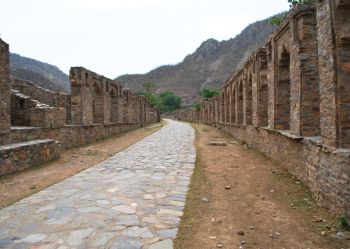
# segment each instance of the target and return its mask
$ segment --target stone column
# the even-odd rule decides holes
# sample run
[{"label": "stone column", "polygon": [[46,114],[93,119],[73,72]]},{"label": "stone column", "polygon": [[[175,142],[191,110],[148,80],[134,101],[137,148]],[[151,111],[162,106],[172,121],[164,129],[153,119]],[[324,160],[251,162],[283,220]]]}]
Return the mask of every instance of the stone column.
[{"label": "stone column", "polygon": [[103,96],[103,108],[104,118],[103,123],[106,124],[110,124],[111,122],[111,84],[108,80],[104,79],[102,80]]},{"label": "stone column", "polygon": [[93,108],[91,92],[90,88],[92,83],[91,84],[92,77],[88,71],[83,68],[78,67],[70,68],[70,77],[69,75],[71,86],[71,123],[74,125],[91,125],[93,122]]},{"label": "stone column", "polygon": [[10,106],[10,87],[9,64],[9,45],[4,42],[0,38],[0,144],[5,144],[9,142],[10,136],[11,119]]},{"label": "stone column", "polygon": [[349,1],[341,0],[331,1],[333,0],[326,0],[317,4],[317,24],[318,46],[320,81],[320,97],[321,101],[320,106],[321,132],[324,144],[331,146],[350,148],[350,83],[350,14]]},{"label": "stone column", "polygon": [[304,136],[318,136],[320,133],[319,109],[320,107],[318,71],[317,33],[316,30],[316,21],[314,9],[308,9],[297,12],[290,25],[292,40],[290,51],[291,66],[290,71],[291,96],[290,101],[290,131],[292,134]]}]

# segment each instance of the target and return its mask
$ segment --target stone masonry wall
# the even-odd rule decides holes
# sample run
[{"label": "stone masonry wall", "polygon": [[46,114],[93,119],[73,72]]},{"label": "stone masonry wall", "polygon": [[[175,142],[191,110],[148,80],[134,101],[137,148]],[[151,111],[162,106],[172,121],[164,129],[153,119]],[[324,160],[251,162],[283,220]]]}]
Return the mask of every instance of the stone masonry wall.
[{"label": "stone masonry wall", "polygon": [[31,166],[47,162],[59,157],[60,149],[87,144],[153,123],[159,122],[159,110],[150,107],[145,97],[133,95],[130,91],[121,87],[112,80],[80,67],[72,68],[70,75],[72,94],[68,95],[49,91],[35,86],[31,82],[9,78],[9,46],[0,39],[0,175],[16,172]]},{"label": "stone masonry wall", "polygon": [[4,42],[0,38],[0,145],[5,144],[9,141],[10,129],[10,90],[9,67],[9,45]]},{"label": "stone masonry wall", "polygon": [[2,175],[11,173],[23,170],[27,168],[45,163],[59,158],[61,151],[59,144],[59,142],[53,140],[49,140],[38,140],[27,142],[22,143],[19,145],[13,144],[0,146],[0,176]]},{"label": "stone masonry wall", "polygon": [[45,89],[44,89],[33,84],[32,82],[18,79],[12,78],[11,89],[16,90],[25,95],[40,102],[48,105],[52,107],[61,107],[65,108],[69,105],[69,101],[67,100],[71,97],[67,94],[66,94],[58,92],[53,92],[49,90]]},{"label": "stone masonry wall", "polygon": [[306,184],[319,204],[328,207],[337,212],[350,214],[350,21],[350,0],[324,0],[315,4],[296,6],[268,40],[265,47],[259,49],[250,56],[242,67],[224,83],[220,96],[207,100],[202,100],[200,112],[190,109],[177,114],[178,119],[193,122],[202,122],[216,126],[252,147],[259,150],[286,168]]}]

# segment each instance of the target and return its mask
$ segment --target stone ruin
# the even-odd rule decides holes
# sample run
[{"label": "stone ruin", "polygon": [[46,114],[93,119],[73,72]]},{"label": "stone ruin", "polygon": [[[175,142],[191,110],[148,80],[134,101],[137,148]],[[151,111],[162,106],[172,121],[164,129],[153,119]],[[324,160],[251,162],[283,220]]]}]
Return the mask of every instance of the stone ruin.
[{"label": "stone ruin", "polygon": [[201,108],[199,112],[192,108],[178,113],[177,119],[193,122],[201,122],[214,125],[255,149],[259,150],[286,168],[306,184],[319,204],[328,207],[337,212],[350,214],[350,0],[324,0],[313,4],[301,5],[294,8],[279,27],[270,37],[265,46],[255,51],[237,71],[225,83],[219,96],[201,101]]},{"label": "stone ruin", "polygon": [[123,88],[114,81],[81,67],[75,67],[70,70],[71,95],[51,91],[35,86],[32,82],[11,78],[9,70],[9,46],[0,39],[0,176],[6,174],[22,170],[31,166],[40,164],[59,158],[62,148],[66,148],[83,145],[152,123],[158,122],[160,118],[159,109],[151,108],[145,97],[132,94],[129,90]]}]

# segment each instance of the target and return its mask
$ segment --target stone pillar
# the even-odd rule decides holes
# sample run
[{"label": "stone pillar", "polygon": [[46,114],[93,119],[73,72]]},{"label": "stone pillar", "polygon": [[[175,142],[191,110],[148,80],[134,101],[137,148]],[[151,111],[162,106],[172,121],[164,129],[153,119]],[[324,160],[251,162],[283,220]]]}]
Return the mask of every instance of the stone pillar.
[{"label": "stone pillar", "polygon": [[256,106],[257,104],[256,111],[256,119],[254,125],[259,126],[267,126],[268,124],[268,91],[267,68],[267,59],[266,50],[261,50],[258,58],[256,64],[256,81],[255,85],[256,89]]},{"label": "stone pillar", "polygon": [[71,84],[71,121],[72,125],[92,125],[93,121],[93,108],[91,92],[90,88],[92,79],[92,77],[88,71],[82,68],[75,67],[70,69],[70,76],[69,76]]},{"label": "stone pillar", "polygon": [[243,86],[243,124],[246,125],[251,125],[252,123],[252,75],[250,67],[249,69],[248,67],[247,72],[245,72],[247,70],[244,70],[244,79],[245,78]]},{"label": "stone pillar", "polygon": [[275,128],[275,98],[275,67],[273,54],[272,47],[274,47],[274,43],[273,39],[270,39],[267,44],[267,71],[268,91],[268,128],[273,129]]},{"label": "stone pillar", "polygon": [[320,108],[321,132],[324,144],[331,146],[350,148],[350,83],[350,2],[345,0],[326,0],[317,4],[317,23],[318,45],[320,80],[320,92],[321,98]]},{"label": "stone pillar", "polygon": [[308,9],[297,12],[290,25],[292,39],[293,41],[290,48],[290,61],[291,59],[290,72],[291,95],[290,102],[290,131],[292,134],[304,136],[318,136],[320,133],[319,109],[320,105],[319,90],[318,58],[317,45],[316,19],[314,9]]},{"label": "stone pillar", "polygon": [[104,119],[103,123],[106,124],[110,124],[111,122],[111,84],[108,80],[104,79],[102,80],[103,96],[103,113]]},{"label": "stone pillar", "polygon": [[259,74],[259,57],[256,57],[253,62],[253,63],[252,67],[254,68],[253,71],[254,72],[252,76],[252,125],[254,126],[258,126],[259,124],[259,105],[260,107],[258,90]]},{"label": "stone pillar", "polygon": [[227,116],[228,116],[226,121],[227,123],[231,123],[232,117],[232,96],[231,85],[228,85],[226,92],[227,92],[227,98],[228,102],[227,106],[228,112]]},{"label": "stone pillar", "polygon": [[0,38],[0,144],[5,144],[9,142],[10,136],[11,119],[10,106],[10,95],[11,97],[10,88],[9,63],[9,45],[4,42]]}]

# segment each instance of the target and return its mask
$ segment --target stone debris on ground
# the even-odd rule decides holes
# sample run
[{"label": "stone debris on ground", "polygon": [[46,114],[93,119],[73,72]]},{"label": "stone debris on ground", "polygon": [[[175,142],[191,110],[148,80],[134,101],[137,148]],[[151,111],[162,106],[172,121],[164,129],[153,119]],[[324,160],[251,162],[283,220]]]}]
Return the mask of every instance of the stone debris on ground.
[{"label": "stone debris on ground", "polygon": [[209,144],[213,146],[227,146],[227,143],[222,141],[211,141]]}]

